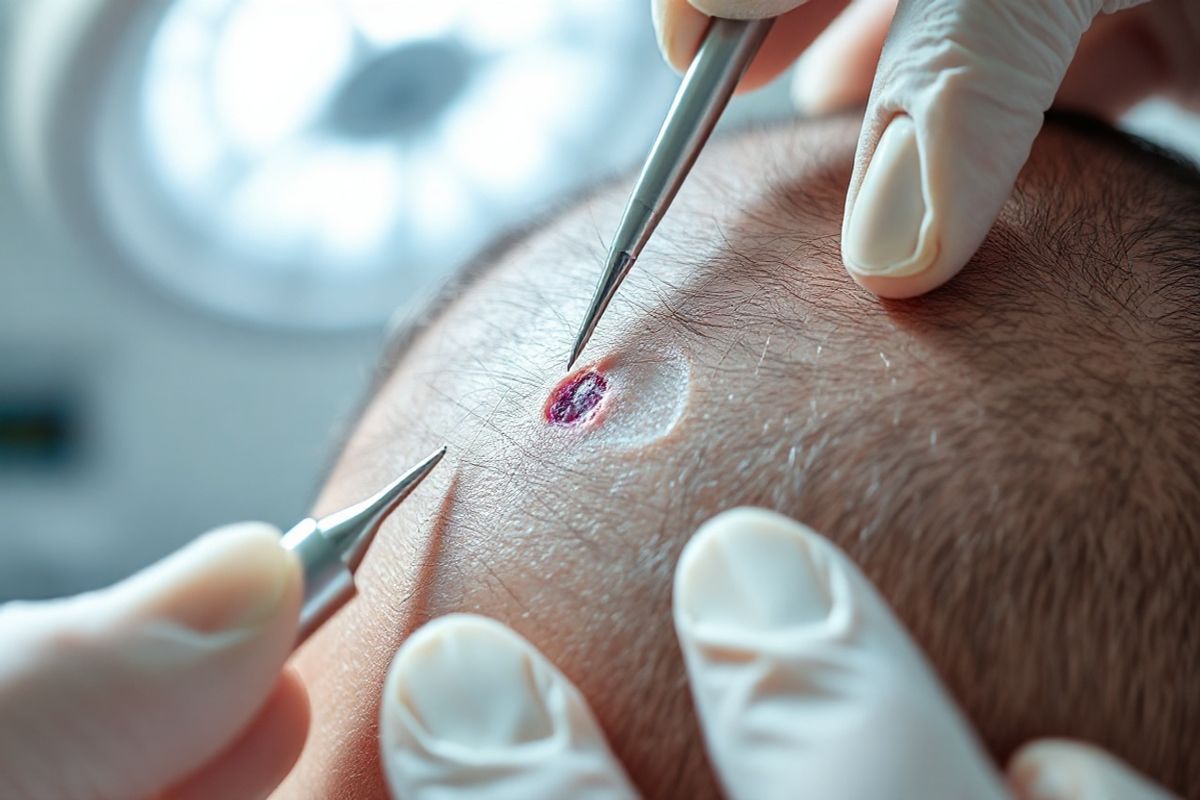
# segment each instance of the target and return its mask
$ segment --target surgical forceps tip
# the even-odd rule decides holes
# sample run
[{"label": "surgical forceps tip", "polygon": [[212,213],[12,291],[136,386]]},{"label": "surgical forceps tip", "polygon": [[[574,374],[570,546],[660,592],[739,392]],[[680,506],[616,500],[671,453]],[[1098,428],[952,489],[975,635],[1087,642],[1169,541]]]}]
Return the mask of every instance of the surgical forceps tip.
[{"label": "surgical forceps tip", "polygon": [[568,372],[572,369],[591,337],[618,288],[629,272],[635,259],[623,249],[618,249],[609,255],[606,267],[597,286],[586,315],[577,335],[567,368]]},{"label": "surgical forceps tip", "polygon": [[304,575],[304,592],[295,647],[303,642],[356,593],[354,575],[385,519],[428,475],[446,454],[444,445],[370,498],[317,519],[307,517],[291,528],[281,539],[281,546],[295,553],[300,562]]},{"label": "surgical forceps tip", "polygon": [[609,253],[608,262],[574,346],[568,369],[572,368],[621,282],[666,213],[731,98],[738,84],[773,25],[774,19],[740,20],[713,18],[696,55],[687,71],[623,211]]},{"label": "surgical forceps tip", "polygon": [[343,560],[352,571],[357,568],[375,535],[383,522],[414,489],[424,480],[443,458],[447,449],[445,445],[396,479],[373,496],[361,502],[317,520],[317,526],[324,536],[333,542],[343,554]]}]

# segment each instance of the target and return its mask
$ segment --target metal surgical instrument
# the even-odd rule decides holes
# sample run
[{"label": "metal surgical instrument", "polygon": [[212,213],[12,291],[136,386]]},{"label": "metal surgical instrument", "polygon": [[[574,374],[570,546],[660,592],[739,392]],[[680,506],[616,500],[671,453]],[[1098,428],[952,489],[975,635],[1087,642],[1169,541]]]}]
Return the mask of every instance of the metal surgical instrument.
[{"label": "metal surgical instrument", "polygon": [[757,20],[737,20],[713,18],[704,39],[679,88],[625,208],[607,256],[605,269],[597,286],[587,314],[577,336],[567,370],[575,364],[606,308],[670,205],[733,94],[738,83],[757,52],[774,22],[772,18]]},{"label": "metal surgical instrument", "polygon": [[447,448],[443,447],[373,496],[363,501],[318,519],[306,518],[289,530],[279,542],[284,548],[294,551],[301,561],[304,583],[299,632],[295,644],[296,648],[335,612],[356,594],[353,576],[384,520],[436,466],[445,454]]}]

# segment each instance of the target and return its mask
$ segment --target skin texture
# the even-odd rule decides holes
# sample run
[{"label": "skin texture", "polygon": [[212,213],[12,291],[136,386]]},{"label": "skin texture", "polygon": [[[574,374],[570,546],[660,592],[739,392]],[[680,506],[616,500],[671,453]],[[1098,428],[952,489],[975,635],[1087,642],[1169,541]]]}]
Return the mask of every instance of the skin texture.
[{"label": "skin texture", "polygon": [[281,797],[385,797],[377,753],[378,700],[387,665],[406,635],[432,617],[455,611],[485,613],[511,626],[548,656],[583,691],[635,783],[649,797],[715,797],[669,616],[671,575],[680,548],[702,520],[742,504],[775,508],[830,536],[856,560],[911,630],[998,760],[1033,738],[1055,735],[1087,738],[1177,791],[1197,793],[1200,764],[1188,744],[1200,739],[1200,654],[1189,611],[1199,606],[1200,461],[1182,443],[1200,441],[1194,230],[1200,185],[1180,167],[1088,125],[1048,125],[1011,200],[973,264],[949,286],[917,301],[879,301],[857,288],[840,265],[838,232],[858,121],[836,118],[743,135],[711,145],[599,327],[580,364],[616,373],[674,352],[686,359],[678,418],[661,436],[622,443],[606,436],[605,424],[657,412],[661,393],[639,394],[636,380],[611,385],[596,414],[581,426],[551,426],[544,415],[629,185],[611,185],[516,242],[449,302],[380,384],[316,506],[319,513],[359,498],[438,445],[450,445],[446,461],[385,525],[359,573],[360,597],[314,637],[296,660],[311,694],[313,725],[306,750]]}]

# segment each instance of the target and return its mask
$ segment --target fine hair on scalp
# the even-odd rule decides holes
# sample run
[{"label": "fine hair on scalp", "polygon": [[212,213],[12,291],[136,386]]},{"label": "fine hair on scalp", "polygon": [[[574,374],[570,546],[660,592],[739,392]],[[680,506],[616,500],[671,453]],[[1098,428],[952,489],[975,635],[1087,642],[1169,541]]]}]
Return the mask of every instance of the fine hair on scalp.
[{"label": "fine hair on scalp", "polygon": [[[842,344],[830,361],[776,356],[766,364],[754,348],[722,363],[781,374],[778,390],[787,392],[788,375],[805,375],[810,395],[823,398],[791,436],[728,429],[755,458],[742,461],[743,501],[777,508],[828,534],[852,554],[901,612],[973,719],[987,721],[983,736],[1001,758],[1034,734],[1071,733],[1107,746],[1186,794],[1200,793],[1200,761],[1193,746],[1200,736],[1200,639],[1194,631],[1194,609],[1200,607],[1200,300],[1200,175],[1192,165],[1085,117],[1054,114],[1006,208],[971,264],[949,286],[910,301],[875,301],[834,276],[794,269],[797,249],[837,260],[837,241],[797,235],[790,221],[841,210],[828,196],[845,186],[845,173],[804,182],[802,191],[781,183],[774,205],[751,218],[755,236],[718,232],[727,245],[718,268],[749,276],[739,292],[724,281],[689,286],[687,300],[671,302],[668,323],[710,338],[726,327],[803,340],[806,329],[835,330]],[[880,359],[902,365],[903,376],[866,368]],[[760,397],[761,403],[786,405],[787,395]],[[725,176],[708,173],[715,197]],[[698,243],[682,242],[675,249],[696,252]]]},{"label": "fine hair on scalp", "polygon": [[[785,166],[769,204],[748,214],[747,231],[717,231],[724,244],[718,264],[696,264],[747,278],[731,295],[728,279],[694,283],[668,303],[663,321],[709,339],[735,327],[751,345],[735,365],[778,373],[777,395],[761,401],[784,406],[801,375],[821,402],[806,424],[787,437],[734,422],[725,435],[751,456],[742,460],[743,501],[777,508],[832,536],[860,562],[914,629],[1000,759],[1036,734],[1071,733],[1109,747],[1185,792],[1200,793],[1200,763],[1191,744],[1200,738],[1200,644],[1189,609],[1200,607],[1200,302],[1200,177],[1195,168],[1145,143],[1081,116],[1052,115],[1011,200],[973,261],[955,281],[928,296],[908,301],[879,301],[852,287],[841,273],[795,269],[798,251],[835,264],[840,260],[837,237],[814,237],[800,220],[817,217],[839,221],[848,174],[834,168],[789,186]],[[767,336],[802,339],[808,330],[835,331],[829,360],[760,356],[757,343]],[[701,242],[672,242],[675,257],[708,251]],[[872,385],[861,365],[895,359]],[[708,172],[711,196],[720,197],[725,173]],[[900,353],[883,352],[899,338]],[[702,222],[697,235],[713,236]]]},{"label": "fine hair on scalp", "polygon": [[[458,446],[462,497],[487,480],[530,499],[526,508],[458,504],[454,530],[465,544],[438,564],[450,586],[442,613],[485,580],[519,609],[507,621],[535,641],[555,626],[541,617],[573,612],[572,633],[604,653],[615,621],[604,600],[631,585],[644,620],[627,620],[627,651],[652,654],[623,674],[615,663],[571,673],[570,653],[550,653],[583,687],[631,772],[648,795],[705,795],[707,775],[669,627],[670,571],[685,539],[703,519],[734,505],[759,505],[782,511],[830,537],[852,556],[895,608],[1000,761],[1032,737],[1066,735],[1094,741],[1180,793],[1200,795],[1200,643],[1192,619],[1200,603],[1200,208],[1200,176],[1191,165],[1084,117],[1051,114],[1010,201],[972,262],[948,285],[916,300],[883,302],[856,288],[842,270],[838,234],[854,142],[844,135],[798,180],[795,153],[815,138],[780,127],[723,138],[709,147],[729,169],[710,169],[702,159],[654,244],[656,258],[685,267],[666,276],[646,267],[629,278],[650,290],[620,296],[637,314],[637,338],[654,340],[659,333],[690,343],[694,385],[731,387],[727,406],[714,397],[695,445],[629,469],[660,468],[677,487],[671,495],[598,467],[583,475],[535,452],[507,458],[494,442],[518,451],[501,424],[483,417]],[[589,207],[625,190],[605,185],[567,215],[507,238],[443,293],[427,319],[470,293],[473,312],[486,319],[487,303],[527,303],[526,314],[559,315],[567,300],[556,288],[491,284],[486,295],[469,291],[495,264],[541,256],[600,268],[607,233],[590,219]],[[575,546],[595,561],[591,585],[540,580],[522,595],[525,561]],[[530,364],[488,361],[476,352],[471,368],[489,371],[497,390],[541,409],[541,377]],[[528,538],[515,568],[474,554],[522,518],[546,536]],[[766,183],[753,206],[723,210],[745,180]],[[411,326],[385,363],[385,376],[426,327]],[[659,736],[653,749],[622,735],[649,730]],[[610,536],[635,517],[642,536]],[[816,122],[852,134],[852,120]],[[488,340],[517,336],[497,323]],[[579,320],[563,318],[564,342]]]}]

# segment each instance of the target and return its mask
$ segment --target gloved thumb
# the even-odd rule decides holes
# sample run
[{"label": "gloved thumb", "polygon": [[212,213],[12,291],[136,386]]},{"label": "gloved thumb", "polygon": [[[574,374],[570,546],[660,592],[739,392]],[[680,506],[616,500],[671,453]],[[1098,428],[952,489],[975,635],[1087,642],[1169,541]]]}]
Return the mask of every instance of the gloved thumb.
[{"label": "gloved thumb", "polygon": [[1005,797],[1003,786],[970,729],[915,646],[876,591],[844,554],[825,540],[788,518],[759,509],[737,509],[717,516],[702,526],[682,552],[675,576],[674,618],[709,755],[731,798],[795,797],[800,786],[805,796],[861,800],[884,797]]},{"label": "gloved thumb", "polygon": [[870,292],[887,297],[907,297],[930,291],[955,275],[978,249],[1011,191],[1084,32],[1098,13],[1136,4],[1130,0],[1059,0],[1037,3],[997,3],[974,0],[901,0],[884,44],[858,144],[855,167],[848,193],[842,235],[843,261],[853,277]]},{"label": "gloved thumb", "polygon": [[1022,747],[1010,762],[1007,772],[1017,800],[1170,800],[1174,796],[1104,751],[1085,743],[1062,740],[1042,740]]},{"label": "gloved thumb", "polygon": [[8,798],[94,798],[168,796],[263,797],[291,766],[302,745],[308,719],[306,694],[295,675],[279,675],[295,639],[302,579],[295,556],[278,546],[278,531],[264,524],[247,523],[216,530],[149,568],[108,589],[58,601],[8,604],[0,609],[0,796]]}]

